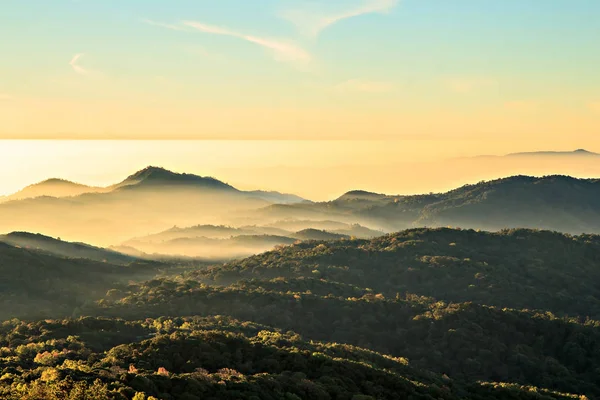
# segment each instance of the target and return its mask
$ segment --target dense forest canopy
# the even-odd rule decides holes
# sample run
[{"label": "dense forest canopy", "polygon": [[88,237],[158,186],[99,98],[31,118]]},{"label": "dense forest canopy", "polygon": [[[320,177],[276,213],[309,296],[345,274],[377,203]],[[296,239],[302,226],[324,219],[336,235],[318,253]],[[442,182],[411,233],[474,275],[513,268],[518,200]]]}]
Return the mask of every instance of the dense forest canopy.
[{"label": "dense forest canopy", "polygon": [[[21,234],[8,236],[12,240],[28,238],[29,249],[0,242],[2,320],[0,331],[0,397],[10,399],[310,399],[579,399],[600,397],[600,272],[600,236],[520,229],[491,232],[440,228],[407,230],[370,239],[301,240],[249,258],[212,265],[192,260],[149,261],[79,244],[71,244],[44,237]],[[111,255],[118,264],[81,258],[81,254]],[[315,230],[304,233],[312,235],[325,232]]]}]

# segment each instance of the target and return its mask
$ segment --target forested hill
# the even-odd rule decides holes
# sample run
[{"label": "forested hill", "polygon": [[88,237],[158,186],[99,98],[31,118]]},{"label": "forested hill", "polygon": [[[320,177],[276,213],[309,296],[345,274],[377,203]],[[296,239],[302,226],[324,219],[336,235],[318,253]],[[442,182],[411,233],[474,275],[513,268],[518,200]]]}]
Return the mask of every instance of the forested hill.
[{"label": "forested hill", "polygon": [[[460,383],[447,376],[413,368],[405,358],[392,357],[352,346],[303,340],[298,334],[280,332],[258,324],[242,323],[227,317],[207,318],[146,319],[132,322],[91,318],[33,323],[9,322],[0,326],[0,364],[4,370],[0,383],[0,398],[8,400],[120,400],[124,399],[145,400],[168,399],[176,400],[223,399],[264,400],[319,400],[346,399],[350,400],[405,399],[417,400],[502,399],[520,400],[583,399],[582,397],[526,386],[486,382]],[[25,380],[18,377],[21,371],[32,367]]]},{"label": "forested hill", "polygon": [[592,235],[573,236],[552,232],[521,229],[500,231],[495,233],[440,228],[436,229],[414,229],[369,240],[352,240],[300,243],[199,272],[197,278],[211,284],[228,284],[245,279],[260,279],[312,277],[371,289],[387,296],[409,293],[433,297],[442,300],[456,302],[470,301],[491,306],[547,310],[560,314],[589,316],[600,320],[600,236]]},{"label": "forested hill", "polygon": [[522,229],[494,233],[442,228],[409,230],[369,240],[310,241],[298,243],[246,259],[212,267],[162,273],[149,280],[131,280],[129,267],[61,258],[0,243],[0,265],[5,279],[1,300],[6,317],[37,319],[28,323],[13,319],[0,325],[0,399],[130,400],[269,399],[375,400],[384,399],[600,399],[600,313],[598,305],[600,235],[571,236],[553,232]]},{"label": "forested hill", "polygon": [[417,195],[400,195],[394,196],[358,191],[349,192],[330,202],[308,204],[276,205],[266,208],[265,215],[278,218],[325,218],[357,223],[390,231],[396,231],[416,227],[457,227],[489,230],[493,231],[506,228],[529,228],[554,230],[576,234],[585,233],[600,233],[600,204],[597,200],[600,196],[600,181],[596,179],[579,179],[567,176],[548,176],[542,177],[514,176],[506,178],[466,185],[448,192]]},{"label": "forested hill", "polygon": [[[0,320],[18,317],[36,318],[50,316],[70,316],[79,309],[82,305],[92,303],[118,284],[127,282],[131,279],[147,279],[155,275],[161,264],[154,262],[132,262],[126,266],[79,258],[73,258],[55,255],[43,250],[20,248],[0,241],[0,313]],[[69,243],[60,242],[70,251]]]}]

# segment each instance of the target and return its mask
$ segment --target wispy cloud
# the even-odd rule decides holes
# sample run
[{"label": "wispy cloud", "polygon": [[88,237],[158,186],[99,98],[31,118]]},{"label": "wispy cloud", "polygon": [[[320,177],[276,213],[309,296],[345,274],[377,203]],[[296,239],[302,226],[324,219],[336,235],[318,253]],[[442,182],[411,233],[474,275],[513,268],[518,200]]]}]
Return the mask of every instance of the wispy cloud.
[{"label": "wispy cloud", "polygon": [[182,21],[179,25],[167,24],[150,20],[144,20],[145,23],[173,30],[186,31],[193,30],[209,34],[233,37],[249,42],[269,50],[274,56],[276,60],[281,61],[301,63],[307,64],[311,61],[312,57],[310,53],[292,42],[276,39],[261,37],[238,32],[230,29],[205,24],[200,22],[192,21]]},{"label": "wispy cloud", "polygon": [[388,82],[383,82],[371,81],[356,79],[352,79],[341,83],[335,86],[335,91],[344,93],[349,92],[381,93],[385,93],[393,90],[393,85]]},{"label": "wispy cloud", "polygon": [[88,74],[88,71],[82,67],[78,64],[79,60],[84,56],[84,53],[79,53],[74,55],[69,63],[69,64],[77,74],[84,75]]},{"label": "wispy cloud", "polygon": [[267,49],[272,52],[278,61],[286,61],[307,63],[311,61],[311,55],[304,49],[292,43],[275,39],[265,38],[260,37],[237,32],[224,28],[204,24],[199,22],[191,21],[184,21],[183,24],[196,30],[204,33],[227,36],[238,38],[260,46]]},{"label": "wispy cloud", "polygon": [[400,0],[365,0],[362,5],[335,13],[328,15],[321,13],[316,13],[304,10],[293,10],[282,13],[282,17],[295,25],[304,34],[313,37],[317,37],[322,31],[335,24],[344,20],[357,17],[368,14],[380,13],[383,14],[388,13],[398,5]]},{"label": "wispy cloud", "polygon": [[456,78],[450,79],[445,82],[448,89],[454,92],[459,93],[470,93],[481,90],[491,88],[497,86],[497,81],[493,79],[484,77],[464,77],[460,78]]}]

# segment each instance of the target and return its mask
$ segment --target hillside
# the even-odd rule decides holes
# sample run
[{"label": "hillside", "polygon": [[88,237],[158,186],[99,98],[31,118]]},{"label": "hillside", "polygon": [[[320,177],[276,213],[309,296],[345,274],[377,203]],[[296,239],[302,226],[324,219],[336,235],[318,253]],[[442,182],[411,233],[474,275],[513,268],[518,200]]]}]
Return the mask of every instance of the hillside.
[{"label": "hillside", "polygon": [[[0,327],[0,356],[4,377],[0,382],[2,398],[23,398],[23,391],[47,395],[58,385],[83,385],[76,390],[94,390],[106,398],[133,399],[137,392],[160,399],[216,398],[363,399],[427,398],[458,399],[587,399],[600,397],[600,308],[598,304],[600,236],[588,235],[577,236],[522,229],[493,233],[443,228],[409,230],[372,239],[301,242],[242,260],[206,268],[199,264],[192,268],[160,272],[151,268],[145,281],[131,273],[135,268],[58,257],[2,244],[0,264],[6,285],[0,288],[3,318],[59,318],[26,323],[13,320]],[[94,318],[63,319],[74,315]]]},{"label": "hillside", "polygon": [[[69,399],[103,400],[110,399],[165,399],[231,399],[264,400],[333,399],[367,400],[382,399],[462,399],[466,397],[476,399],[576,399],[572,395],[516,385],[486,383],[463,384],[441,375],[412,367],[406,358],[394,358],[354,346],[308,341],[291,332],[284,333],[265,326],[221,317],[213,318],[160,319],[128,322],[116,320],[84,318],[76,320],[48,321],[28,324],[15,322],[3,325],[0,331],[0,343],[3,347],[0,387],[0,395],[7,400],[39,399],[52,400],[64,399],[64,393],[71,393]],[[19,346],[18,336],[24,336],[26,345]],[[23,373],[33,365],[39,366],[30,373]]]},{"label": "hillside", "polygon": [[531,177],[527,176],[515,176],[507,178],[464,186],[446,193],[404,196],[389,196],[359,191],[350,192],[332,201],[323,203],[292,205],[272,205],[262,210],[263,218],[283,219],[288,218],[311,219],[331,219],[346,223],[359,223],[368,227],[388,231],[395,231],[415,227],[439,227],[446,226],[490,230],[497,230],[505,228],[529,228],[555,230],[577,234],[582,233],[600,233],[600,205],[596,200],[600,195],[600,181],[593,179],[580,179],[564,176]]},{"label": "hillside", "polygon": [[345,297],[347,292],[336,284],[324,295],[315,294],[310,290],[300,290],[294,281],[282,282],[279,290],[263,282],[235,285],[225,288],[216,288],[199,285],[194,280],[156,280],[131,288],[131,292],[121,299],[103,302],[103,309],[92,311],[108,317],[124,317],[131,319],[146,317],[200,315],[198,316],[224,315],[275,327],[283,331],[295,331],[307,339],[355,345],[398,357],[406,357],[417,367],[431,370],[462,382],[491,381],[540,386],[552,390],[598,396],[600,392],[595,370],[600,367],[600,322],[562,319],[546,312],[539,313],[493,308],[471,304],[450,304],[416,296],[390,298],[368,291],[363,296]]},{"label": "hillside", "polygon": [[59,257],[42,251],[15,247],[0,241],[0,274],[3,278],[0,282],[0,320],[26,316],[35,317],[57,315],[71,315],[80,307],[104,296],[106,291],[132,279],[148,279],[155,276],[160,265],[156,263],[139,262],[124,266],[84,259]]},{"label": "hillside", "polygon": [[347,239],[351,238],[349,236],[330,232],[324,230],[312,229],[306,229],[295,233],[293,236],[298,239],[303,240],[331,241],[336,240]]},{"label": "hillside", "polygon": [[564,314],[590,316],[600,320],[600,236],[591,235],[571,236],[558,233],[520,229],[491,233],[468,230],[436,229],[414,229],[369,240],[352,240],[316,243],[300,243],[199,272],[197,278],[208,283],[228,284],[246,279],[301,278],[315,277],[351,285],[370,288],[387,296],[409,293],[455,302],[473,302],[501,307],[540,309]]},{"label": "hillside", "polygon": [[238,190],[233,187],[214,178],[210,177],[203,177],[192,174],[182,173],[176,173],[160,167],[149,166],[131,175],[121,182],[111,187],[111,189],[152,189],[157,187],[182,186],[189,188],[199,188],[237,192]]},{"label": "hillside", "polygon": [[57,256],[68,258],[77,258],[86,259],[99,262],[106,262],[114,264],[126,265],[137,260],[136,258],[107,249],[100,248],[83,243],[71,243],[39,234],[33,234],[25,232],[14,232],[9,234],[0,236],[0,241],[14,246],[28,249],[44,251]]},{"label": "hillside", "polygon": [[490,230],[505,227],[526,227],[576,233],[591,233],[598,232],[600,227],[600,209],[596,200],[600,194],[600,181],[580,179],[562,176],[553,176],[542,178],[536,178],[521,176],[467,186],[448,193],[439,201],[424,208],[418,221],[426,225],[432,222],[440,225],[463,226]]}]

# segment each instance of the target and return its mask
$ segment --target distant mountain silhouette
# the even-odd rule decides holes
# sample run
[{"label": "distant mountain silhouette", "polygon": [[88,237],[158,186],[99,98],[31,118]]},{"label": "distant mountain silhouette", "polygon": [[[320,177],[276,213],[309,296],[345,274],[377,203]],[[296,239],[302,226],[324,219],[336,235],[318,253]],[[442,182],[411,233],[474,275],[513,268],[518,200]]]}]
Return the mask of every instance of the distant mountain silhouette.
[{"label": "distant mountain silhouette", "polygon": [[121,189],[157,189],[170,187],[217,190],[235,192],[249,197],[266,201],[270,203],[295,203],[306,202],[307,200],[299,196],[271,191],[256,190],[252,191],[241,191],[230,185],[212,177],[205,177],[192,174],[174,172],[161,167],[149,166],[129,176],[121,182],[107,187],[94,187],[72,182],[67,180],[54,178],[30,185],[18,192],[7,196],[0,196],[0,201],[17,200],[39,197],[63,197],[76,196],[89,193],[105,193]]},{"label": "distant mountain silhouette", "polygon": [[600,232],[600,181],[593,179],[578,179],[566,176],[549,176],[540,178],[525,176],[517,176],[465,186],[449,192],[435,195],[407,196],[397,198],[383,205],[373,205],[369,208],[364,207],[354,213],[389,224],[411,226],[449,226],[495,230],[504,228],[523,227],[554,230],[573,233],[583,233]]},{"label": "distant mountain silhouette", "polygon": [[354,190],[346,192],[343,196],[340,197],[348,196],[346,197],[355,197],[353,196],[360,197],[378,197],[385,196],[385,195],[378,193],[371,192],[362,190]]},{"label": "distant mountain silhouette", "polygon": [[[213,178],[177,173],[158,167],[148,167],[132,175],[106,193],[88,193],[66,198],[43,197],[0,203],[0,220],[7,231],[32,231],[104,245],[114,245],[134,237],[141,238],[153,232],[161,232],[161,241],[182,238],[206,237],[216,239],[228,239],[232,237],[271,235],[283,237],[295,237],[293,233],[307,229],[324,230],[334,234],[367,238],[379,236],[383,233],[416,227],[433,227],[448,226],[492,230],[517,227],[546,229],[574,233],[600,233],[600,181],[595,179],[580,179],[558,175],[536,177],[520,175],[469,185],[444,193],[402,196],[381,194],[358,190],[348,192],[333,201],[315,203],[301,200],[296,196],[262,191],[246,192]],[[196,232],[163,232],[174,225],[188,226],[199,224]],[[226,229],[212,227],[222,224],[233,226]],[[594,154],[581,149],[576,154]]]},{"label": "distant mountain silhouette", "polygon": [[211,224],[234,218],[238,214],[261,208],[275,202],[296,203],[303,201],[300,197],[281,193],[257,191],[245,192],[214,178],[175,172],[159,167],[150,166],[131,175],[121,182],[106,188],[79,187],[75,197],[54,197],[52,191],[46,190],[48,183],[40,186],[34,197],[15,201],[5,201],[0,204],[0,220],[5,231],[26,231],[37,232],[109,246],[132,237],[163,230],[169,226],[178,225],[188,226],[194,223]]},{"label": "distant mountain silhouette", "polygon": [[140,252],[153,255],[200,258],[217,260],[227,260],[241,257],[245,257],[273,249],[276,245],[287,245],[295,243],[298,239],[292,237],[272,235],[254,234],[243,234],[236,236],[216,238],[201,236],[184,236],[158,241],[154,238],[158,236],[168,237],[163,234],[153,236],[150,242],[147,238],[131,239],[117,248],[132,254],[140,254]]},{"label": "distant mountain silhouette", "polygon": [[334,240],[349,239],[350,236],[330,232],[322,230],[314,229],[306,229],[295,233],[293,236],[298,239],[302,240],[306,240],[329,241]]},{"label": "distant mountain silhouette", "polygon": [[354,191],[330,202],[310,204],[268,206],[261,211],[264,218],[283,218],[328,219],[348,223],[358,223],[372,229],[380,229],[388,232],[415,227],[440,227],[447,226],[493,230],[506,228],[521,227],[555,230],[571,233],[600,233],[600,181],[595,179],[579,179],[566,176],[554,175],[544,177],[516,176],[464,186],[445,193],[403,196],[386,196]]},{"label": "distant mountain silhouette", "polygon": [[61,179],[52,178],[41,182],[30,185],[19,191],[13,194],[0,199],[0,201],[18,200],[43,196],[56,197],[62,197],[77,196],[86,193],[90,193],[103,191],[103,188],[93,187]]},{"label": "distant mountain silhouette", "polygon": [[[218,255],[220,259],[228,259],[233,257],[246,256],[268,250],[277,245],[290,244],[300,240],[318,240],[325,241],[355,238],[371,238],[384,235],[384,232],[373,230],[357,224],[351,225],[333,221],[280,221],[270,226],[244,226],[237,228],[221,225],[200,225],[186,228],[174,227],[159,233],[133,238],[125,241],[115,248],[132,255],[143,255],[146,259],[148,254],[160,254],[166,256],[180,256],[214,258]],[[284,226],[289,229],[284,229],[276,226]],[[302,228],[295,232],[298,227]]]},{"label": "distant mountain silhouette", "polygon": [[160,167],[149,166],[126,178],[125,180],[111,188],[115,189],[126,188],[130,189],[132,188],[166,186],[185,186],[195,188],[203,188],[234,191],[239,191],[233,187],[212,177],[202,177],[197,175],[182,173],[176,173]]},{"label": "distant mountain silhouette", "polygon": [[507,155],[507,157],[522,156],[585,156],[600,156],[600,154],[588,151],[584,149],[579,149],[572,151],[546,151],[528,152],[512,153]]}]

